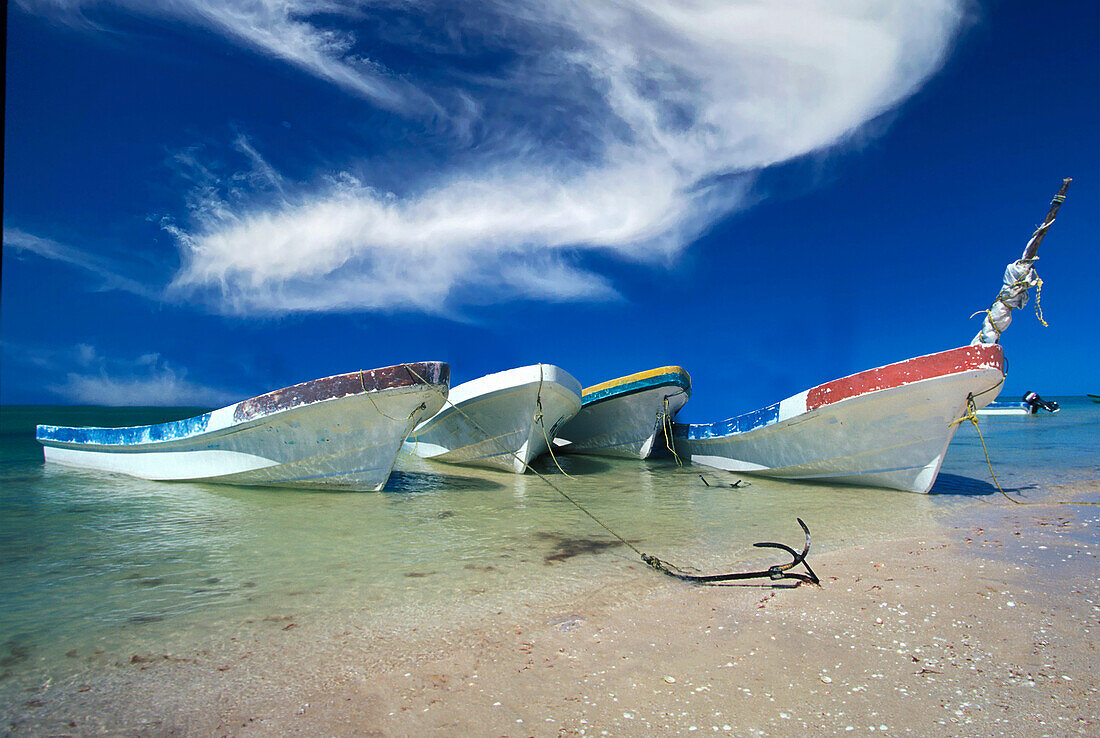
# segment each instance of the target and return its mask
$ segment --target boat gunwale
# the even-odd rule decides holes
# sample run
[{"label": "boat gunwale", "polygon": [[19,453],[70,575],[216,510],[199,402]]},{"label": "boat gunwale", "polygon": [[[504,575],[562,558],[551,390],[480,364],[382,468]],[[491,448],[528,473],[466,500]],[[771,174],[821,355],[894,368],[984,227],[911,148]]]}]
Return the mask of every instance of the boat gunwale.
[{"label": "boat gunwale", "polygon": [[665,387],[678,387],[690,396],[691,389],[691,377],[681,366],[667,366],[636,373],[601,383],[584,389],[582,393],[582,410],[608,400],[629,396],[650,389]]},{"label": "boat gunwale", "polygon": [[[142,426],[108,427],[36,425],[36,438],[41,444],[70,448],[111,447],[121,450],[139,450],[162,444],[196,438],[208,433],[232,433],[263,422],[268,418],[289,411],[302,409],[330,401],[406,387],[448,385],[450,371],[447,362],[411,362],[368,370],[362,370],[310,380],[266,393],[193,417]],[[231,412],[233,417],[223,426],[210,429],[209,424],[215,414]],[[406,376],[402,377],[398,370],[406,369]]]},{"label": "boat gunwale", "polygon": [[[486,402],[498,401],[505,397],[526,392],[533,392],[536,399],[541,396],[543,391],[558,392],[565,397],[572,398],[577,396],[571,387],[555,380],[540,381],[536,380],[513,385],[505,386],[498,389],[485,392],[454,402],[449,401],[434,415],[418,424],[409,435],[409,443],[415,442],[425,433],[430,433],[456,416],[465,424],[470,423],[466,415],[472,412],[477,412],[476,407]],[[533,419],[537,411],[534,399],[531,405]]]},{"label": "boat gunwale", "polygon": [[546,363],[540,363],[508,369],[480,376],[451,387],[447,402],[436,415],[441,414],[452,406],[464,406],[472,400],[503,390],[524,387],[528,385],[542,383],[548,386],[556,384],[575,394],[580,399],[582,390],[579,381],[571,374],[559,366]]}]

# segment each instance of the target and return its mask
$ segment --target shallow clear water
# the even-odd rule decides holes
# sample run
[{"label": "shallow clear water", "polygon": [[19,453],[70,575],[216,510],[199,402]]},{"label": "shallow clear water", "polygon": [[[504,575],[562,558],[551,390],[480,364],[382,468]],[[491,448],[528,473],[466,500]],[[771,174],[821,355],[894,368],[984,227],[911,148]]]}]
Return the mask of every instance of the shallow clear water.
[{"label": "shallow clear water", "polygon": [[[94,652],[125,659],[132,653],[193,650],[286,614],[321,625],[351,623],[363,628],[467,620],[523,602],[552,603],[611,586],[637,591],[662,578],[639,565],[635,556],[537,477],[438,465],[404,456],[384,492],[338,493],[155,482],[44,465],[33,432],[34,423],[132,425],[188,416],[188,409],[3,407],[0,424],[0,697],[21,685],[67,675],[88,665],[78,658]],[[817,551],[929,525],[938,512],[996,498],[975,429],[965,424],[952,445],[933,495],[780,482],[695,467],[680,469],[673,460],[638,462],[590,457],[563,457],[564,477],[548,458],[535,467],[642,551],[706,571],[768,567],[784,556],[750,547],[757,540],[802,544],[796,515],[811,525]],[[997,476],[1004,487],[1034,498],[1037,485],[1100,478],[1100,405],[1067,398],[1055,416],[982,418],[982,427]],[[752,484],[742,489],[728,486],[741,477]]]}]

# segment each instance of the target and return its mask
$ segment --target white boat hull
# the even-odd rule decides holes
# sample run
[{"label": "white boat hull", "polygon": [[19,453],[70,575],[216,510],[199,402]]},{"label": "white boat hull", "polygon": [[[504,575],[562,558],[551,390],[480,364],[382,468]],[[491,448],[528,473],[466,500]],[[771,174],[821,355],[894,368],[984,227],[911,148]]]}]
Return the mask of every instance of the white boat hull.
[{"label": "white boat hull", "polygon": [[[46,462],[123,474],[153,480],[353,490],[379,490],[386,483],[402,443],[419,419],[441,407],[447,392],[447,365],[437,365],[445,368],[426,383],[414,383],[343,394],[313,401],[298,402],[282,397],[266,401],[264,396],[177,423],[122,429],[38,427]],[[365,372],[297,385],[298,389],[347,376],[367,387],[369,375]],[[420,375],[430,374],[431,364],[414,364]]]},{"label": "white boat hull", "polygon": [[809,390],[763,410],[710,426],[676,426],[677,451],[695,463],[728,470],[796,480],[815,480],[927,493],[936,479],[947,448],[968,406],[968,397],[974,395],[977,408],[986,405],[1003,379],[1003,361],[999,345],[958,349],[873,370]]},{"label": "white boat hull", "polygon": [[560,368],[550,365],[534,365],[489,375],[454,387],[447,405],[413,431],[405,445],[407,450],[423,458],[454,464],[479,466],[523,474],[531,461],[546,451],[558,428],[579,411],[581,404],[581,388],[577,380]]},{"label": "white boat hull", "polygon": [[[672,420],[690,396],[690,380],[685,372],[677,367],[669,367],[615,380],[615,385],[604,391],[595,388],[585,389],[581,411],[560,428],[554,451],[640,459],[650,458],[658,444],[662,447],[672,444],[671,431]],[[598,398],[590,402],[588,398],[596,394]],[[656,379],[652,387],[644,385]]]},{"label": "white boat hull", "polygon": [[995,402],[977,411],[977,415],[988,416],[1024,416],[1032,414],[1031,407],[1023,403],[997,403]]}]

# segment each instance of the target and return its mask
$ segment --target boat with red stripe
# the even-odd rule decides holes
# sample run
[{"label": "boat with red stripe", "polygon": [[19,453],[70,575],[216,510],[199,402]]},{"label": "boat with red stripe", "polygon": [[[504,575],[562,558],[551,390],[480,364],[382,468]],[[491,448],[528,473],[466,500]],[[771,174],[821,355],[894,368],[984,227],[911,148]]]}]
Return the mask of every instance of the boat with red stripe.
[{"label": "boat with red stripe", "polygon": [[930,490],[958,424],[953,421],[967,414],[969,398],[980,408],[994,399],[1005,375],[1002,348],[997,344],[961,347],[880,367],[822,384],[762,409],[716,423],[695,425],[675,424],[673,431],[678,454],[695,463],[728,470],[791,479],[813,480],[923,492]]},{"label": "boat with red stripe", "polygon": [[1006,266],[1000,290],[970,345],[882,366],[822,384],[767,407],[716,423],[673,426],[677,453],[695,463],[723,469],[795,480],[814,480],[928,493],[936,479],[948,446],[962,420],[976,421],[977,411],[994,401],[1005,379],[1005,362],[999,339],[1012,320],[1012,312],[1027,305],[1029,287],[1042,285],[1034,267],[1039,245],[1054,221],[1071,180],[1067,178],[1052,202],[1043,224],[1033,233],[1020,259]]}]

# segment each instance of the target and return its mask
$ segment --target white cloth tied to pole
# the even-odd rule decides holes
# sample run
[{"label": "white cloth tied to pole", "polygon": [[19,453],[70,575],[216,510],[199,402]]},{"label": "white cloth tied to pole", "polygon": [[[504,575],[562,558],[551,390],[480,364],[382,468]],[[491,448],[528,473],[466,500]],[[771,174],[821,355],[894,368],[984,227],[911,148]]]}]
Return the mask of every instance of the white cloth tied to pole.
[{"label": "white cloth tied to pole", "polygon": [[1001,335],[1012,321],[1012,311],[1024,307],[1028,301],[1028,289],[1042,283],[1033,267],[1037,257],[1033,259],[1020,259],[1008,265],[1005,269],[1002,288],[990,309],[986,313],[981,330],[972,341],[972,345],[998,343]]}]

